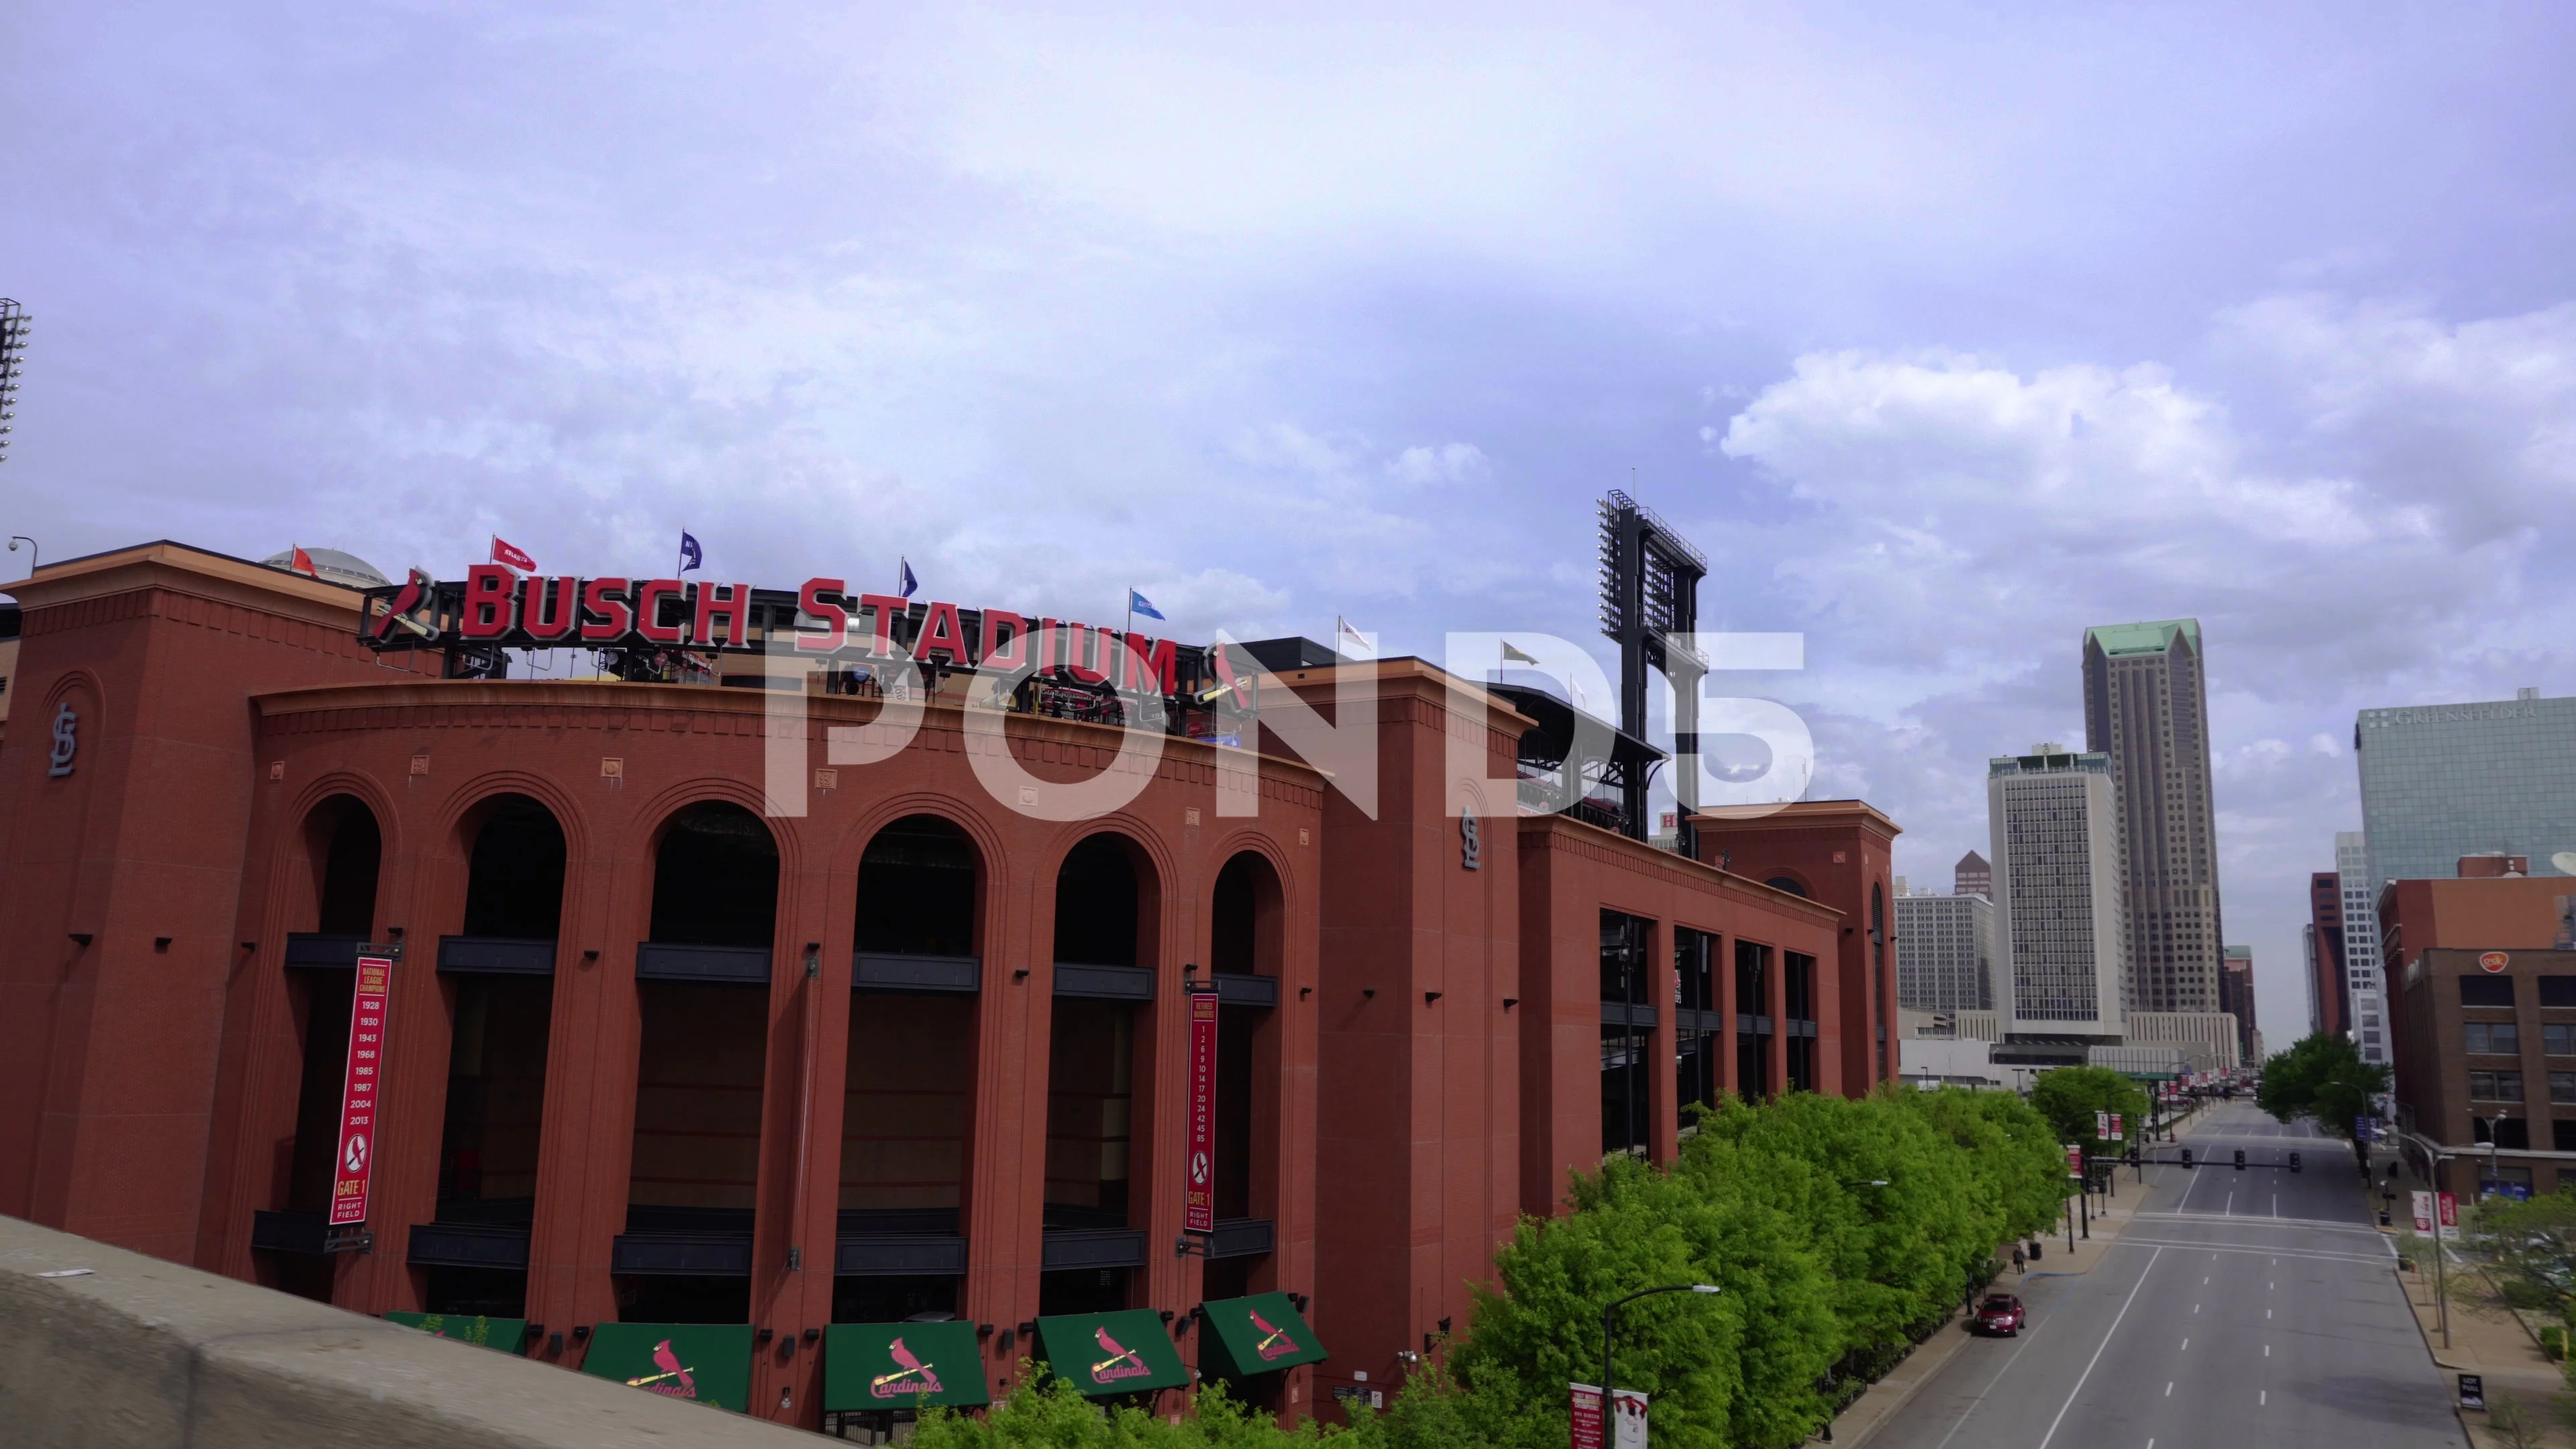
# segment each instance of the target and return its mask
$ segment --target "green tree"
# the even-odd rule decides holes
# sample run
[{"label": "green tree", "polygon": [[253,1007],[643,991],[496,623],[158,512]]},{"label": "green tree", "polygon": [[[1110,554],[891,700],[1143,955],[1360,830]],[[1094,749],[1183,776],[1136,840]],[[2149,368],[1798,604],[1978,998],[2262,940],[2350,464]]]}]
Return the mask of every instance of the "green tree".
[{"label": "green tree", "polygon": [[1798,1093],[1756,1106],[1730,1100],[1702,1120],[1701,1132],[1683,1152],[1676,1174],[1698,1182],[1713,1174],[1698,1154],[1701,1142],[1730,1141],[1773,1160],[1774,1185],[1805,1225],[1830,1277],[1846,1355],[1904,1343],[1954,1304],[2008,1230],[1998,1202],[1981,1190],[1966,1156],[1921,1114],[1907,1109],[1890,1093],[1857,1100]]},{"label": "green tree", "polygon": [[2322,1131],[2350,1140],[2356,1117],[2369,1113],[2374,1096],[2389,1089],[2390,1075],[2387,1066],[2362,1062],[2355,1043],[2339,1034],[2314,1033],[2265,1061],[2256,1105],[2285,1124],[2301,1116],[2311,1117]]},{"label": "green tree", "polygon": [[1977,1191],[1994,1205],[2002,1221],[2002,1238],[2020,1239],[2053,1227],[2067,1192],[2064,1156],[2054,1127],[2017,1094],[1946,1087],[1937,1091],[1898,1092],[1897,1099],[1945,1135],[1964,1159],[1978,1183]]},{"label": "green tree", "polygon": [[1464,1428],[1483,1443],[1549,1449],[1567,1442],[1567,1382],[1599,1380],[1603,1307],[1643,1288],[1698,1282],[1719,1286],[1720,1295],[1672,1294],[1643,1299],[1621,1310],[1616,1378],[1653,1396],[1657,1442],[1694,1449],[1799,1443],[1829,1412],[1818,1386],[1841,1353],[1842,1327],[1834,1309],[1834,1284],[1801,1211],[1805,1199],[1776,1158],[1704,1132],[1687,1149],[1697,1169],[1684,1175],[1616,1158],[1597,1175],[1576,1177],[1570,1216],[1525,1221],[1496,1260],[1503,1291],[1478,1296],[1471,1335],[1450,1360],[1465,1395]]},{"label": "green tree", "polygon": [[2112,1150],[2112,1146],[2096,1135],[2097,1112],[2122,1113],[2126,1132],[2131,1139],[2143,1130],[2151,1106],[2146,1093],[2133,1079],[2112,1069],[2096,1067],[2060,1067],[2041,1074],[2033,1090],[2030,1103],[2064,1141],[2082,1145],[2089,1160]]},{"label": "green tree", "polygon": [[2471,1256],[2480,1262],[2503,1301],[2514,1308],[2539,1310],[2563,1320],[2576,1316],[2576,1193],[2562,1191],[2524,1201],[2493,1197],[2483,1203],[2467,1225],[2463,1240]]}]

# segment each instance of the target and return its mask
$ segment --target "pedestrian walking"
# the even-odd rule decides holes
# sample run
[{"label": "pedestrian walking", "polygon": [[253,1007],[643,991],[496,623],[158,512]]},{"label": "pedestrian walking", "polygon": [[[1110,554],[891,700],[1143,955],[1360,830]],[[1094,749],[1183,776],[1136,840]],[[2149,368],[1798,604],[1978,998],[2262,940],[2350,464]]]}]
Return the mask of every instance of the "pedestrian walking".
[{"label": "pedestrian walking", "polygon": [[2024,1249],[2020,1244],[2016,1243],[2013,1249],[2012,1258],[2014,1268],[2017,1274],[2024,1273],[2026,1265],[2026,1259]]}]

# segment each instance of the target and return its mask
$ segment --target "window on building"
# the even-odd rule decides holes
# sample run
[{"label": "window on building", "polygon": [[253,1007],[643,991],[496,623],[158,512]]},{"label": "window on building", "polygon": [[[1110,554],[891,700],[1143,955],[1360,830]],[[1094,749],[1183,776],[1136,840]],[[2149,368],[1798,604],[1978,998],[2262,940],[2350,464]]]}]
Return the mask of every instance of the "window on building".
[{"label": "window on building", "polygon": [[2537,977],[2539,1001],[2545,1007],[2576,1007],[2576,976],[2562,975],[2549,975]]},{"label": "window on building", "polygon": [[2483,1102],[2520,1102],[2524,1100],[2522,1074],[2518,1071],[2473,1071],[2469,1073],[2471,1100]]},{"label": "window on building", "polygon": [[2545,1024],[2543,1028],[2544,1053],[2551,1055],[2576,1055],[2576,1024]]},{"label": "window on building", "polygon": [[2526,1200],[2532,1195],[2533,1173],[2529,1167],[2505,1165],[2489,1168],[2492,1190],[2502,1195]]},{"label": "window on building", "polygon": [[2466,1050],[2472,1054],[2513,1055],[2519,1052],[2517,1026],[2511,1023],[2470,1022],[2465,1024]]},{"label": "window on building", "polygon": [[1650,1084],[1645,1067],[1651,1055],[1652,1028],[1646,1024],[1652,1011],[1647,958],[1652,922],[1606,909],[1600,913],[1600,978],[1602,995],[1601,1058],[1604,1154],[1644,1153],[1651,1143]]},{"label": "window on building", "polygon": [[2561,1119],[2553,1122],[2553,1149],[2562,1152],[2576,1152],[2576,1120]]},{"label": "window on building", "polygon": [[2461,1005],[2470,1007],[2487,1006],[2511,1007],[2514,1003],[2513,982],[2511,977],[2493,976],[2464,976],[2458,979]]},{"label": "window on building", "polygon": [[2554,1104],[2576,1103],[2576,1072],[2549,1072],[2548,1076],[2550,1095],[2550,1101]]}]

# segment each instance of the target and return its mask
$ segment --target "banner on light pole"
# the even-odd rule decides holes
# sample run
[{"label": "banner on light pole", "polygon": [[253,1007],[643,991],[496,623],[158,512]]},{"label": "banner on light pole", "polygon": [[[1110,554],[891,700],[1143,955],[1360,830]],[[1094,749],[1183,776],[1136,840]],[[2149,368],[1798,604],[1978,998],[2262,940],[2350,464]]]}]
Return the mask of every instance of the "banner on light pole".
[{"label": "banner on light pole", "polygon": [[1604,1403],[1601,1388],[1574,1382],[1571,1386],[1571,1449],[1605,1449]]}]

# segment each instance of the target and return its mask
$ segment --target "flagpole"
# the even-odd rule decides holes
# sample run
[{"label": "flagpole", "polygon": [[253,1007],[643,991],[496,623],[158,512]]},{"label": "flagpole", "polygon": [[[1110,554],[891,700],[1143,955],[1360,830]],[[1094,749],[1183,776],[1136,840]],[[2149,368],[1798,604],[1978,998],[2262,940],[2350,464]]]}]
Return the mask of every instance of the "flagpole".
[{"label": "flagpole", "polygon": [[[674,578],[680,573],[685,562],[685,547],[684,545],[675,557],[675,563]],[[684,524],[682,535],[684,540],[689,536]]]}]

